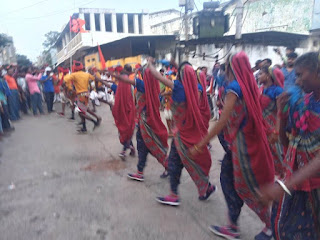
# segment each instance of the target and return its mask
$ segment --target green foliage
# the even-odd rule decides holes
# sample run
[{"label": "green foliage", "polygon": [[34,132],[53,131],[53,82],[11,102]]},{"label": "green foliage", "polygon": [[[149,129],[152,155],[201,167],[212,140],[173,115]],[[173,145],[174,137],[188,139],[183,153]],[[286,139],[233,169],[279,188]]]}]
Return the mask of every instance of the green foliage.
[{"label": "green foliage", "polygon": [[46,40],[44,41],[42,45],[43,45],[44,49],[47,50],[51,49],[54,45],[60,34],[59,32],[55,31],[51,31],[45,34],[45,36]]},{"label": "green foliage", "polygon": [[28,67],[32,65],[32,62],[26,57],[28,56],[17,54],[16,57],[17,60],[17,64],[21,66]]},{"label": "green foliage", "polygon": [[49,51],[43,51],[42,54],[43,58],[45,63],[49,65],[52,65],[52,60],[51,55]]},{"label": "green foliage", "polygon": [[4,47],[10,43],[12,43],[12,39],[8,36],[5,34],[0,33],[0,47]]}]

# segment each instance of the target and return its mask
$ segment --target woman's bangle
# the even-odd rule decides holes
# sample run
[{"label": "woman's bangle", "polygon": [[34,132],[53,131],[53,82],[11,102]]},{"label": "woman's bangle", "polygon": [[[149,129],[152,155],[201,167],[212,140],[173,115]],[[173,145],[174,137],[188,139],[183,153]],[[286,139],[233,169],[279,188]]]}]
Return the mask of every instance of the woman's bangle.
[{"label": "woman's bangle", "polygon": [[292,196],[291,192],[290,191],[286,186],[281,180],[277,179],[276,181],[281,187],[288,195]]}]

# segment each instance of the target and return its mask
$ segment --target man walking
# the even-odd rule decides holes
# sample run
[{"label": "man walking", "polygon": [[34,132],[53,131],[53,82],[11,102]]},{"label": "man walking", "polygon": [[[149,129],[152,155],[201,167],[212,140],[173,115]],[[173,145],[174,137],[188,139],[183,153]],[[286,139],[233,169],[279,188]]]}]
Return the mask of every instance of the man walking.
[{"label": "man walking", "polygon": [[52,74],[52,69],[49,67],[48,66],[45,70],[44,74],[41,79],[41,81],[43,84],[43,90],[45,97],[45,99],[47,106],[48,113],[50,113],[53,111],[54,93],[54,85],[53,83],[56,79],[53,73]]},{"label": "man walking", "polygon": [[39,110],[40,114],[43,114],[42,104],[42,100],[40,90],[38,86],[38,82],[41,78],[41,74],[35,75],[37,74],[32,67],[29,67],[27,71],[26,77],[26,81],[28,85],[29,90],[31,99],[31,103],[33,111],[33,113],[36,117],[37,113],[37,110]]},{"label": "man walking", "polygon": [[[82,127],[79,131],[79,133],[85,133],[87,132],[86,123],[86,119],[93,122],[94,124],[94,129],[100,125],[101,121],[101,117],[96,115],[95,113],[88,108],[89,98],[89,87],[90,81],[94,81],[95,77],[90,74],[83,71],[83,66],[82,62],[74,61],[73,68],[73,72],[74,73],[70,74],[70,79],[74,86],[76,91],[77,99],[76,104],[76,108],[78,108],[79,114],[81,118],[82,122]],[[91,115],[97,119],[95,120],[90,116],[86,113],[88,113]]]}]

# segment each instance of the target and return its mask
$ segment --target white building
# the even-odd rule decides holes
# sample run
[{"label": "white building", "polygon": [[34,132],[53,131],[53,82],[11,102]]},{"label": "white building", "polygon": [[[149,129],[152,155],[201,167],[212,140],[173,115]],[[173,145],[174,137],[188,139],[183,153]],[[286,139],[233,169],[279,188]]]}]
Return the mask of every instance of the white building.
[{"label": "white building", "polygon": [[[171,21],[169,20],[180,18],[180,12],[173,9],[148,14],[144,12],[138,13],[118,13],[111,9],[80,8],[78,13],[72,15],[86,21],[84,28],[87,32],[83,33],[71,33],[70,30],[69,22],[64,26],[58,39],[55,45],[57,51],[55,63],[58,65],[69,60],[71,56],[74,59],[81,59],[85,56],[83,50],[93,47],[125,38],[130,36],[153,35],[157,35],[158,33],[157,28],[153,27],[163,22]],[[177,30],[173,30],[166,34],[171,34]]]}]

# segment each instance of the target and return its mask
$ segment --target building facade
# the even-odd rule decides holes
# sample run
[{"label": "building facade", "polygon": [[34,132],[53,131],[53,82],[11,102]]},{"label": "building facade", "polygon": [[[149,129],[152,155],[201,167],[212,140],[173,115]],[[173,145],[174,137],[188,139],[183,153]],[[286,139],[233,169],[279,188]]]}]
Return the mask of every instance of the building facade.
[{"label": "building facade", "polygon": [[[271,31],[276,31],[301,34],[309,34],[312,24],[313,10],[318,0],[250,0],[244,1],[242,33],[249,33]],[[231,4],[229,8],[227,8],[226,13],[230,14],[230,31],[225,35],[234,35],[236,30],[236,23],[235,18],[237,14],[236,4]]]},{"label": "building facade", "polygon": [[277,53],[275,53],[274,48],[279,48],[284,53],[285,48],[289,46],[296,48],[296,52],[300,55],[309,51],[319,51],[320,43],[320,0],[249,0],[244,3],[242,26],[242,38],[239,40],[235,39],[236,27],[236,18],[238,11],[236,7],[236,1],[225,1],[220,5],[220,9],[225,7],[225,14],[230,14],[228,31],[224,35],[224,37],[216,38],[198,39],[194,35],[192,40],[188,43],[181,42],[187,47],[187,54],[182,53],[182,58],[189,61],[196,66],[205,66],[212,68],[216,61],[224,62],[227,55],[233,52],[243,50],[248,54],[252,67],[257,59],[269,57],[275,65],[283,62]]},{"label": "building facade", "polygon": [[137,13],[118,13],[111,9],[80,8],[78,13],[74,13],[73,17],[79,18],[85,20],[84,33],[76,33],[70,32],[70,27],[69,22],[63,27],[61,34],[57,40],[55,46],[57,50],[56,59],[56,65],[69,62],[70,58],[78,60],[83,60],[85,56],[85,50],[94,47],[119,40],[131,36],[145,36],[157,34],[157,31],[152,30],[152,26],[164,21],[168,21],[175,18],[180,15],[180,12],[176,10],[167,10],[150,14],[145,12]]}]

